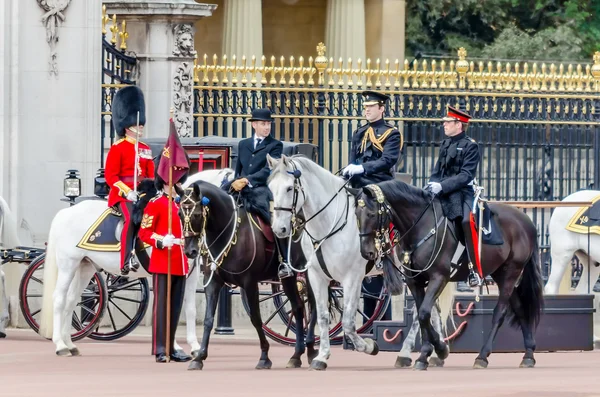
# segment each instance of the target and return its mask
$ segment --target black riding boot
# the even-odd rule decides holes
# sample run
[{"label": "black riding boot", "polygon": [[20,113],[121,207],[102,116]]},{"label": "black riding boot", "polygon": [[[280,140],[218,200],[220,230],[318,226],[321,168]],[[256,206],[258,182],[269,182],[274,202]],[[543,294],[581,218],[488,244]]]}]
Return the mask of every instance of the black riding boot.
[{"label": "black riding boot", "polygon": [[[289,258],[287,258],[287,249],[288,239],[280,239],[275,237],[277,248],[279,253],[279,257],[280,261],[279,260],[278,276],[280,280],[290,277],[294,276],[294,272],[288,263]],[[291,236],[288,238],[292,238]]]},{"label": "black riding boot", "polygon": [[478,255],[474,248],[475,246],[474,239],[477,239],[477,235],[472,235],[470,219],[471,209],[467,203],[463,203],[463,209],[462,228],[464,235],[466,249],[469,262],[468,264],[469,274],[467,280],[470,287],[478,287],[482,285],[482,277],[474,267],[475,262]]}]

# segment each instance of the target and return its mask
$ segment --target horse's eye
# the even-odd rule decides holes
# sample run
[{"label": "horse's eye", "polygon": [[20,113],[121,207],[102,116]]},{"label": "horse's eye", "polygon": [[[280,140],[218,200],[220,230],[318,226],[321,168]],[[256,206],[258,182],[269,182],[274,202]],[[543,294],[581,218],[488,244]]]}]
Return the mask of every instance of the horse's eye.
[{"label": "horse's eye", "polygon": [[288,186],[286,190],[288,193],[292,191],[293,187],[292,186]]}]

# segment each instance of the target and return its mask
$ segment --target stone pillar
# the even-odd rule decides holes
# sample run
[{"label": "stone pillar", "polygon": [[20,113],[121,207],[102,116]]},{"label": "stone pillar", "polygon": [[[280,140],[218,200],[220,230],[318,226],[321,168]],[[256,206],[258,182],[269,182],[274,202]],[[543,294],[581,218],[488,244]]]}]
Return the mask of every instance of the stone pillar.
[{"label": "stone pillar", "polygon": [[405,50],[405,16],[406,4],[405,0],[382,0],[381,33],[381,43],[380,56],[381,60],[389,59],[392,65],[396,58],[400,60],[400,64],[403,65]]},{"label": "stone pillar", "polygon": [[236,55],[238,64],[241,64],[241,59],[244,54],[249,61],[254,54],[257,58],[257,65],[259,64],[260,58],[263,54],[262,13],[262,0],[225,0],[225,15],[222,54],[225,54],[230,60],[232,55]]},{"label": "stone pillar", "polygon": [[128,49],[134,53],[139,61],[139,74],[136,78],[138,84],[145,94],[147,115],[145,133],[146,137],[167,137],[169,130],[170,107],[175,109],[174,120],[179,134],[184,137],[193,135],[193,63],[197,53],[194,49],[194,24],[199,18],[211,16],[216,5],[199,3],[192,0],[152,0],[138,1],[104,0],[108,15],[117,14],[119,20],[125,21],[129,34]]},{"label": "stone pillar", "polygon": [[364,66],[366,63],[365,25],[365,9],[364,0],[328,0],[327,8],[326,31],[325,43],[327,47],[327,58],[332,57],[337,68],[337,60],[341,57],[346,65],[347,59],[351,57],[354,63],[359,58],[361,58]]},{"label": "stone pillar", "polygon": [[[3,0],[0,5],[0,193],[8,203],[17,220],[18,236],[21,244],[44,247],[53,217],[66,203],[59,201],[63,196],[63,180],[68,169],[76,169],[81,172],[83,196],[92,194],[94,173],[99,166],[100,102],[99,88],[101,72],[101,0],[48,2],[13,0]],[[7,291],[11,305],[12,325],[16,324],[18,285],[23,265],[10,264],[5,266]]]}]

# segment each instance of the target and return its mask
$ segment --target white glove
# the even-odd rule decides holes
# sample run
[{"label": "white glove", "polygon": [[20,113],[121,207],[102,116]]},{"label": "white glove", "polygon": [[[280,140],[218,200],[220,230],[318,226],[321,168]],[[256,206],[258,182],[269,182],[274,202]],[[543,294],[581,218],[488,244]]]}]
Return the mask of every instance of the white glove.
[{"label": "white glove", "polygon": [[126,198],[130,201],[134,202],[134,203],[138,201],[138,196],[136,192],[132,190],[128,193],[127,192]]},{"label": "white glove", "polygon": [[168,234],[163,238],[162,242],[163,248],[167,248],[172,247],[177,239],[172,234]]},{"label": "white glove", "polygon": [[439,193],[442,191],[442,187],[440,183],[436,182],[430,182],[428,185],[430,186],[432,193],[437,195]]},{"label": "white glove", "polygon": [[364,168],[362,165],[350,164],[343,170],[343,175],[348,175],[352,176],[357,175],[364,173]]}]

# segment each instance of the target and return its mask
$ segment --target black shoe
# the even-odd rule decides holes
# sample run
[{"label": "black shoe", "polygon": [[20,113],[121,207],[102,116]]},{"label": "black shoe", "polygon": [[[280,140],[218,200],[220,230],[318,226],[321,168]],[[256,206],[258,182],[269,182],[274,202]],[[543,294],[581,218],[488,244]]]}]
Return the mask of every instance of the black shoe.
[{"label": "black shoe", "polygon": [[474,272],[471,272],[468,277],[468,282],[469,286],[474,288],[482,285],[482,280],[478,274]]},{"label": "black shoe", "polygon": [[167,361],[166,354],[162,353],[156,355],[156,362],[159,363],[166,363]]},{"label": "black shoe", "polygon": [[135,259],[135,257],[131,256],[130,258],[126,260],[125,264],[121,270],[121,274],[123,275],[127,275],[130,271],[137,272],[138,268],[139,268],[139,264]]},{"label": "black shoe", "polygon": [[278,275],[278,276],[280,280],[285,278],[292,277],[294,274],[291,268],[286,264],[281,264],[279,268]]},{"label": "black shoe", "polygon": [[192,357],[184,353],[180,352],[176,352],[170,355],[170,357],[171,361],[180,362],[186,362],[192,360]]}]

